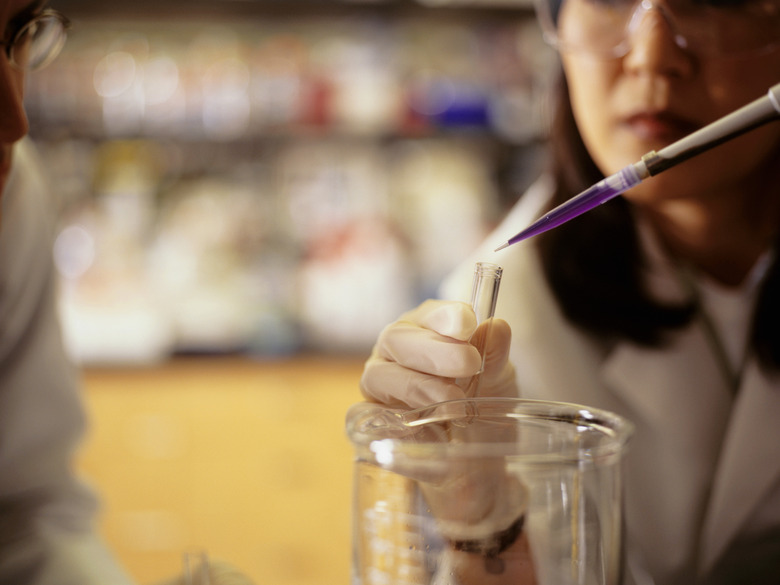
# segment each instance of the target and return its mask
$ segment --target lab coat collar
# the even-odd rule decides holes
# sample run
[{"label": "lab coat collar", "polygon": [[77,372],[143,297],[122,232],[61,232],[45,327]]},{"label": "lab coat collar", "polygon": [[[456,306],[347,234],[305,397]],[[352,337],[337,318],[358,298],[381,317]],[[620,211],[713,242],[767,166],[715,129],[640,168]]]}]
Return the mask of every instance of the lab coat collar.
[{"label": "lab coat collar", "polygon": [[[780,418],[780,375],[764,372],[753,356],[746,365],[736,397],[728,412],[724,413],[723,408],[727,403],[709,412],[709,416],[723,419],[725,426],[720,452],[709,501],[706,508],[703,531],[699,554],[699,568],[702,575],[711,570],[775,481],[780,477],[780,442],[770,439],[769,429],[775,428]],[[679,270],[663,251],[648,224],[639,217],[638,225],[641,241],[648,261],[645,274],[650,290],[659,298],[674,301],[683,300],[688,295],[684,287],[680,287]],[[742,286],[746,297],[755,294],[775,256],[775,250],[768,250],[758,261]],[[719,382],[712,379],[710,389],[714,391]],[[685,388],[678,388],[675,392],[684,392]],[[715,428],[708,431],[714,436]]]},{"label": "lab coat collar", "polygon": [[685,570],[694,571],[689,558],[697,554],[702,517],[706,509],[706,497],[718,459],[723,430],[727,423],[732,399],[728,387],[710,352],[707,340],[699,328],[693,327],[679,333],[668,348],[659,349],[642,347],[628,342],[619,342],[602,364],[601,379],[620,405],[620,412],[635,424],[636,432],[629,447],[630,455],[626,462],[627,531],[647,556],[644,560],[654,574],[670,578]]},{"label": "lab coat collar", "polygon": [[769,429],[775,429],[780,419],[780,375],[764,373],[756,362],[752,361],[745,371],[742,385],[735,403],[726,433],[707,514],[703,537],[700,568],[703,575],[712,569],[719,557],[726,549],[773,485],[780,479],[780,441],[771,439],[777,433],[768,433]]},{"label": "lab coat collar", "polygon": [[[683,486],[675,476],[675,467],[664,467],[658,471],[676,492],[658,499],[697,504],[695,487],[707,481],[706,470],[716,466],[708,502],[701,507],[704,519],[698,546],[695,541],[699,527],[695,525],[695,517],[671,516],[648,540],[671,540],[669,550],[689,548],[688,554],[698,554],[698,573],[705,575],[713,568],[776,482],[780,480],[780,441],[772,440],[780,417],[780,376],[765,374],[754,360],[749,363],[744,373],[738,395],[732,406],[729,391],[714,365],[706,369],[712,377],[691,379],[689,372],[696,369],[682,355],[694,355],[689,351],[681,351],[682,345],[696,353],[706,350],[706,340],[694,328],[673,351],[659,352],[628,344],[618,344],[603,364],[602,377],[623,406],[622,413],[636,423],[638,435],[633,446],[643,455],[652,451],[652,443],[662,433],[686,450],[700,446],[698,466],[684,469],[692,481]],[[663,407],[669,404],[677,404],[673,411]],[[674,542],[679,537],[689,542]],[[647,432],[651,433],[649,437],[638,436]]]},{"label": "lab coat collar", "polygon": [[[654,457],[653,440],[676,445],[680,449],[697,454],[697,460],[683,470],[690,477],[686,485],[681,484],[674,466],[657,461],[659,472],[676,490],[666,496],[684,509],[687,502],[691,507],[689,515],[669,516],[660,522],[651,539],[674,535],[680,541],[668,548],[669,554],[697,554],[700,575],[710,571],[738,534],[774,483],[780,479],[780,440],[772,440],[780,413],[780,377],[763,372],[753,358],[746,365],[736,399],[722,376],[702,327],[696,325],[676,334],[672,346],[667,351],[640,347],[626,342],[618,343],[602,364],[602,379],[626,408],[624,414],[637,424],[638,434],[646,433],[646,437],[636,436],[636,446],[648,460]],[[674,302],[684,301],[688,295],[678,276],[678,269],[663,251],[646,224],[640,220],[640,235],[646,259],[645,274],[646,282],[656,298]],[[701,498],[710,480],[709,500],[703,503]],[[697,515],[702,513],[703,525],[698,525]],[[676,464],[681,465],[686,461],[681,457]],[[676,562],[669,559],[671,571]],[[676,404],[672,413],[668,404]]]},{"label": "lab coat collar", "polygon": [[[698,569],[701,575],[711,570],[780,476],[780,441],[768,440],[780,419],[780,376],[764,372],[753,357],[746,365],[736,399],[720,373],[702,327],[694,326],[676,334],[672,346],[667,351],[640,347],[626,342],[618,343],[602,364],[602,378],[626,408],[625,415],[635,421],[639,434],[645,429],[657,429],[658,424],[684,449],[694,449],[701,457],[696,466],[685,470],[691,477],[690,494],[677,494],[681,501],[695,496],[695,485],[707,480],[704,474],[715,468],[708,502],[701,509],[704,520],[698,548]],[[646,255],[646,281],[656,298],[680,302],[688,296],[677,274],[678,269],[661,250],[653,234],[640,222],[640,236]],[[687,519],[671,517],[668,533],[693,538],[699,527],[684,524]],[[673,485],[686,490],[672,475],[673,468],[665,468]],[[676,404],[674,412],[662,412],[663,405]],[[763,270],[761,262],[754,273]],[[637,442],[640,449],[641,439],[638,435]]]}]

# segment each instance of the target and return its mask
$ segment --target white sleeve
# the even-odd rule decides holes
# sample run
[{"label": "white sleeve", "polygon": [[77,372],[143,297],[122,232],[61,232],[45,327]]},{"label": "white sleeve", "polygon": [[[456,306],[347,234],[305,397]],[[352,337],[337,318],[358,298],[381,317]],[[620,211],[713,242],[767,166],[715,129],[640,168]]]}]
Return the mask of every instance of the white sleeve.
[{"label": "white sleeve", "polygon": [[23,140],[14,151],[14,168],[2,200],[2,224],[0,228],[0,582],[35,584],[126,585],[130,582],[95,535],[92,523],[97,509],[96,497],[73,475],[72,457],[86,427],[77,372],[64,353],[56,310],[52,241],[56,209],[37,168],[31,144]]}]

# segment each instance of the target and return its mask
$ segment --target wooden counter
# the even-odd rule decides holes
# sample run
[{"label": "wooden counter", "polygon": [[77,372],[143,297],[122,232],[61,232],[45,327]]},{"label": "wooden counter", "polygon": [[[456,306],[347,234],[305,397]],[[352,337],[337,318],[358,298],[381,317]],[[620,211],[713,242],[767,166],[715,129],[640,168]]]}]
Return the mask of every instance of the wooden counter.
[{"label": "wooden counter", "polygon": [[352,450],[344,432],[345,411],[360,398],[358,385],[363,359],[313,357],[264,362],[233,358],[181,359],[156,367],[133,369],[87,369],[84,373],[86,398],[92,427],[79,460],[80,468],[101,494],[104,508],[101,517],[101,532],[133,578],[142,584],[150,584],[181,571],[181,552],[192,547],[206,549],[212,557],[228,560],[249,575],[259,585],[349,585]]}]

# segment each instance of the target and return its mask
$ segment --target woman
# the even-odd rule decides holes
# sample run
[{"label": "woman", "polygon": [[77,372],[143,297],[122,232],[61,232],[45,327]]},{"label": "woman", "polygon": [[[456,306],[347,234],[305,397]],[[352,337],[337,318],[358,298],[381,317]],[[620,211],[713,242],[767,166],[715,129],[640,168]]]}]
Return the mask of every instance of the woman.
[{"label": "woman", "polygon": [[[648,180],[613,201],[546,234],[494,254],[492,250],[547,210],[601,179],[759,97],[780,80],[780,4],[777,0],[608,2],[600,0],[542,0],[540,18],[548,36],[559,48],[564,73],[551,137],[552,171],[527,193],[481,249],[449,278],[442,288],[443,299],[467,298],[474,260],[495,261],[505,268],[499,303],[481,393],[570,401],[608,409],[633,420],[637,429],[627,458],[626,519],[629,582],[664,584],[780,583],[780,266],[775,255],[780,232],[780,123],[766,125]],[[361,389],[368,400],[413,407],[463,395],[452,380],[474,374],[480,363],[476,350],[465,342],[475,327],[473,314],[463,302],[428,301],[384,330],[365,368]]]}]

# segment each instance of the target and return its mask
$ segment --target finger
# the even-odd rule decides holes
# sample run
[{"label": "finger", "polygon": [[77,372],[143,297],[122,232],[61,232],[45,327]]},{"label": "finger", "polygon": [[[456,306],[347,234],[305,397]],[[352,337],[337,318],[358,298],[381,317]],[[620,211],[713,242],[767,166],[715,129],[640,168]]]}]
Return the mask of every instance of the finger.
[{"label": "finger", "polygon": [[367,362],[362,375],[360,385],[361,391],[366,399],[394,407],[418,408],[442,401],[456,399],[464,397],[463,391],[452,379],[435,376],[408,369],[394,362],[376,358]]},{"label": "finger", "polygon": [[515,394],[515,373],[513,365],[509,360],[509,356],[511,344],[511,329],[508,323],[502,319],[493,319],[489,331],[485,351],[485,357],[484,370],[482,374],[482,380],[485,386],[499,389],[504,389],[511,394]]},{"label": "finger", "polygon": [[419,325],[424,328],[432,330],[444,336],[463,341],[470,338],[477,326],[476,317],[472,308],[466,303],[455,301],[427,300],[415,309],[402,316],[401,320],[408,321]]},{"label": "finger", "polygon": [[493,370],[500,370],[508,360],[511,343],[511,329],[507,322],[501,319],[492,319],[490,323],[483,323],[484,326],[489,326],[485,348],[485,368],[486,372]]},{"label": "finger", "polygon": [[398,322],[386,328],[380,335],[376,348],[377,355],[386,360],[398,363],[402,366],[427,374],[451,378],[471,376],[478,372],[482,364],[482,359],[477,348],[467,342],[443,336],[434,331],[406,322]]}]

